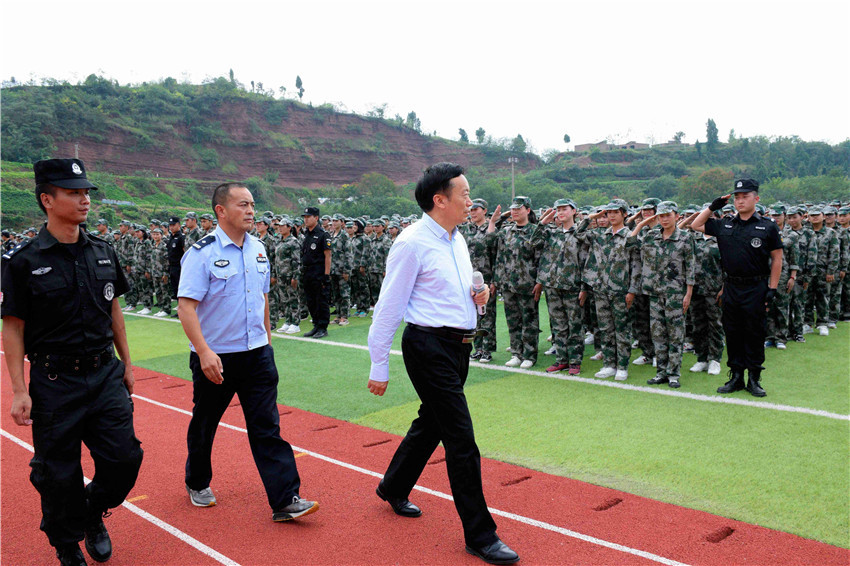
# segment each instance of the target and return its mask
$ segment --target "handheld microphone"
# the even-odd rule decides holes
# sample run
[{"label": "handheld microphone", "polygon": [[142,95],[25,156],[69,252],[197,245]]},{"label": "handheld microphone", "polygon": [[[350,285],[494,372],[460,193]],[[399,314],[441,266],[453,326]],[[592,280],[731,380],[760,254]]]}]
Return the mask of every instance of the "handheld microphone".
[{"label": "handheld microphone", "polygon": [[[472,278],[473,290],[476,294],[481,292],[486,289],[483,276],[480,271],[475,271]],[[482,316],[486,313],[486,305],[477,305],[477,310],[479,315]]]}]

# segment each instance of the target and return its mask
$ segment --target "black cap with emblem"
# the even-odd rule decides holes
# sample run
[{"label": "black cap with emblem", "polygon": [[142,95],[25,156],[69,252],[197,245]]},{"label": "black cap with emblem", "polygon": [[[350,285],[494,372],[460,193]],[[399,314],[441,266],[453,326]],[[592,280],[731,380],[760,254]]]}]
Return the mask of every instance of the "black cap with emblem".
[{"label": "black cap with emblem", "polygon": [[36,185],[49,184],[60,188],[69,189],[90,189],[97,190],[97,187],[87,180],[84,166],[82,161],[78,159],[50,159],[38,161],[33,165]]},{"label": "black cap with emblem", "polygon": [[753,192],[753,191],[758,192],[759,188],[759,183],[752,179],[740,179],[735,182],[734,188],[732,192],[734,194],[736,193]]},{"label": "black cap with emblem", "polygon": [[301,216],[319,216],[320,214],[319,208],[315,207],[307,207]]}]

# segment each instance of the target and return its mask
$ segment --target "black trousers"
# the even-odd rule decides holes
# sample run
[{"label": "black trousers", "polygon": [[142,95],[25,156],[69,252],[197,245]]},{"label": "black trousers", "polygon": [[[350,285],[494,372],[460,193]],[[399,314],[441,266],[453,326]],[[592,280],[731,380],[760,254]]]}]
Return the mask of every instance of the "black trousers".
[{"label": "black trousers", "polygon": [[[41,496],[42,519],[41,526],[53,547],[83,540],[87,498],[92,510],[101,512],[120,505],[135,484],[144,454],[133,428],[133,403],[123,382],[125,367],[123,362],[114,358],[98,369],[84,373],[63,373],[40,362],[31,364],[29,391],[33,404],[32,408],[34,456],[31,461],[31,481]],[[89,486],[85,487],[81,462],[81,443],[85,443],[94,461],[95,473]]]},{"label": "black trousers", "polygon": [[169,267],[169,282],[171,294],[171,299],[177,299],[178,295],[178,288],[181,271],[181,267],[178,263],[178,265]]},{"label": "black trousers", "polygon": [[765,359],[764,346],[766,335],[766,318],[765,299],[768,286],[766,279],[761,281],[742,283],[729,281],[725,281],[722,298],[722,325],[725,333],[727,346],[727,365],[733,369],[747,369],[762,370]]},{"label": "black trousers", "polygon": [[472,422],[463,389],[468,373],[470,345],[420,331],[408,326],[403,333],[402,348],[406,370],[421,401],[418,414],[393,457],[383,479],[385,492],[388,496],[407,498],[432,454],[441,441],[445,449],[447,470],[454,502],[462,523],[466,543],[476,547],[496,542],[496,526],[488,509],[483,493],[479,450],[475,442]]},{"label": "black trousers", "polygon": [[207,489],[212,478],[211,452],[217,427],[234,394],[238,395],[246,422],[249,444],[272,510],[276,511],[291,503],[292,497],[299,494],[300,482],[292,448],[280,435],[277,401],[278,374],[274,362],[272,346],[268,345],[250,351],[218,355],[222,359],[224,383],[217,385],[207,379],[201,368],[198,355],[194,352],[189,355],[193,381],[193,414],[187,433],[188,450],[185,484],[195,490]]},{"label": "black trousers", "polygon": [[315,328],[326,329],[330,320],[329,297],[329,283],[324,283],[325,279],[324,272],[318,274],[306,273],[303,278],[304,284],[304,289],[307,301],[307,305]]}]

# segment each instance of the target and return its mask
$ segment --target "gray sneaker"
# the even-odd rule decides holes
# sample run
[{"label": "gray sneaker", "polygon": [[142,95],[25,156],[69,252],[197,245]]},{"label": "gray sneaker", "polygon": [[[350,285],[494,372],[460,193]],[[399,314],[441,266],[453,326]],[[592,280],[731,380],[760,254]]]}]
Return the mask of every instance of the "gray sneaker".
[{"label": "gray sneaker", "polygon": [[319,504],[314,501],[309,501],[302,499],[298,496],[293,496],[292,503],[281,509],[273,512],[272,520],[275,522],[282,522],[292,520],[319,510]]},{"label": "gray sneaker", "polygon": [[194,506],[201,507],[208,507],[215,506],[217,502],[215,497],[210,487],[197,491],[186,486],[186,489],[190,497],[191,502]]}]

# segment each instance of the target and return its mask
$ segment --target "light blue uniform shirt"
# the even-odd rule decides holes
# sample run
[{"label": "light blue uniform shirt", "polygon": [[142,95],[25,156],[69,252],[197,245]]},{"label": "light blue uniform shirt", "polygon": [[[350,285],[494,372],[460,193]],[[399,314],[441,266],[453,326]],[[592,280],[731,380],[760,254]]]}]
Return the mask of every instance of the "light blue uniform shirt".
[{"label": "light blue uniform shirt", "polygon": [[404,230],[392,245],[387,261],[386,274],[374,312],[368,339],[371,362],[370,379],[382,382],[388,381],[388,364],[392,340],[401,320],[418,325],[432,327],[449,327],[468,330],[475,329],[477,322],[477,311],[471,294],[473,270],[467,244],[456,227],[451,235],[426,213],[421,220]]},{"label": "light blue uniform shirt", "polygon": [[213,234],[215,241],[206,245],[201,244],[204,239],[192,245],[182,258],[178,297],[185,297],[199,301],[197,312],[203,336],[210,348],[217,354],[248,351],[268,344],[268,337],[264,323],[266,295],[270,285],[270,266],[266,251],[262,243],[250,234],[246,234],[241,248],[234,243],[219,226]]}]

